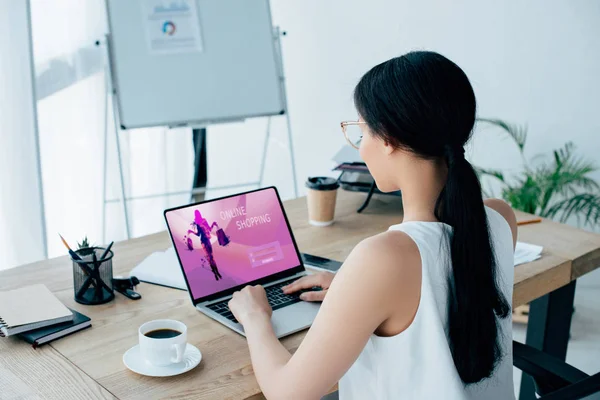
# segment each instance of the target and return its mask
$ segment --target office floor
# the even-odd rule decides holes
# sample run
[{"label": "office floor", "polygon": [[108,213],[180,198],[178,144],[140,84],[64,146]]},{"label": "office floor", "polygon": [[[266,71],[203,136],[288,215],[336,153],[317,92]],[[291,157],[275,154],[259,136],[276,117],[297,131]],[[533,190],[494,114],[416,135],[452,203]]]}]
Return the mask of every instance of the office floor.
[{"label": "office floor", "polygon": [[[577,282],[575,298],[575,312],[572,319],[571,336],[567,356],[567,362],[589,374],[600,372],[600,301],[598,301],[600,292],[600,269],[581,277]],[[526,325],[513,324],[513,339],[524,343],[526,334]],[[515,391],[517,394],[520,386],[521,372],[514,368]],[[600,394],[589,398],[590,399],[600,400]]]}]

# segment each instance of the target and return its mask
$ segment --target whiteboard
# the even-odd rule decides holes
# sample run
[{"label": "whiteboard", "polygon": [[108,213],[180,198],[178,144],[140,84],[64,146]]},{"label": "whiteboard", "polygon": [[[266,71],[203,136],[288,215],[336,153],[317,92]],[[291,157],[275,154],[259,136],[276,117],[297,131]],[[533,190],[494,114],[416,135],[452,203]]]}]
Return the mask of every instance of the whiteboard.
[{"label": "whiteboard", "polygon": [[[123,129],[154,126],[173,126],[215,123],[252,117],[283,114],[285,110],[281,61],[274,39],[269,0],[106,0],[109,29],[109,50],[113,88],[116,93],[120,123]],[[195,14],[195,18],[187,19],[181,10],[189,15]],[[179,42],[168,42],[179,35]],[[198,36],[201,43],[193,43]],[[184,47],[177,47],[180,42]]]}]

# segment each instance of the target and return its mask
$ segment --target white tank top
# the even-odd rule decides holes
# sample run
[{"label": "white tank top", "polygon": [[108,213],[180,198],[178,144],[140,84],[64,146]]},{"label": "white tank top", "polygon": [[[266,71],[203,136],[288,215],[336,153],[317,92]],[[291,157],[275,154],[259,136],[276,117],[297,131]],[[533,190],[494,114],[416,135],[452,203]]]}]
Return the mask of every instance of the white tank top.
[{"label": "white tank top", "polygon": [[[447,300],[448,294],[447,283],[449,259],[448,247],[442,244],[445,229],[452,229],[447,225],[436,222],[407,222],[388,228],[406,233],[416,244],[420,252],[422,269],[421,298],[414,320],[406,330],[392,337],[371,336],[359,357],[338,383],[340,400],[391,399],[428,399],[441,398],[449,400],[470,399],[502,400],[514,399],[512,356],[512,322],[510,316],[500,320],[501,334],[500,340],[504,355],[492,376],[476,384],[465,386],[459,376],[453,361],[448,342]],[[497,261],[499,286],[508,302],[512,301],[514,271],[512,232],[506,220],[494,210],[486,208],[489,225]]]}]

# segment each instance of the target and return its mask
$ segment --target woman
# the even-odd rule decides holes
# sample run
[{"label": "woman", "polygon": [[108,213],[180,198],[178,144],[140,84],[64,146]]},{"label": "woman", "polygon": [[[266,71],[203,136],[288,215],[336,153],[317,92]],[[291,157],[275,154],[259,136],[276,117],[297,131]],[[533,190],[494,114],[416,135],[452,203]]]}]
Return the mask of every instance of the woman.
[{"label": "woman", "polygon": [[[214,258],[211,237],[212,230],[216,227],[218,229],[218,224],[214,221],[212,225],[209,225],[207,220],[203,218],[199,210],[195,210],[195,216],[192,225],[195,226],[196,230],[188,230],[187,235],[193,234],[199,237],[203,248],[216,281],[222,278],[217,266],[217,264]],[[188,248],[193,247],[188,240]]]},{"label": "woman", "polygon": [[340,399],[513,399],[510,302],[512,298],[514,245],[516,238],[515,215],[507,204],[498,200],[483,201],[479,182],[471,165],[464,157],[464,146],[470,137],[476,117],[476,104],[473,90],[464,72],[450,60],[434,52],[412,52],[378,65],[365,74],[355,88],[354,99],[363,135],[359,151],[382,192],[402,191],[404,221],[385,232],[364,240],[356,246],[336,275],[319,274],[303,278],[284,289],[285,294],[320,285],[324,291],[303,293],[303,300],[323,300],[319,314],[293,357],[275,338],[269,321],[271,312],[262,287],[247,287],[234,295],[229,305],[234,315],[244,325],[256,378],[268,399],[319,399],[339,380]]}]

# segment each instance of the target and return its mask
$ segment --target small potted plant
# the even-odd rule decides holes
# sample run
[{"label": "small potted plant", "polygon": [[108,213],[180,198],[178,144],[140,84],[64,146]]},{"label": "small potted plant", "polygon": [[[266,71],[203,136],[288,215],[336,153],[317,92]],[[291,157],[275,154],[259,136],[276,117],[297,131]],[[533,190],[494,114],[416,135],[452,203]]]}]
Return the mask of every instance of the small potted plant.
[{"label": "small potted plant", "polygon": [[90,245],[87,236],[85,236],[81,242],[82,243],[77,243],[78,246],[77,253],[82,256],[88,256],[92,255],[95,251],[93,245]]}]

